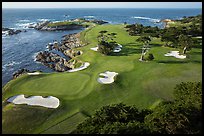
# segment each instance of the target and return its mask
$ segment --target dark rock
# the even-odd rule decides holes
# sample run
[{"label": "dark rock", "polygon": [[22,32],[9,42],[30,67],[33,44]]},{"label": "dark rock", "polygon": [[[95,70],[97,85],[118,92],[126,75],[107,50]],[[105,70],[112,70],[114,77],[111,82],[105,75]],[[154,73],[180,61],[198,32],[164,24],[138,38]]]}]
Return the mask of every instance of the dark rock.
[{"label": "dark rock", "polygon": [[64,63],[68,61],[57,54],[51,52],[45,51],[42,52],[39,52],[36,57],[36,61],[38,61],[45,65],[45,66],[50,67],[50,68],[56,70],[54,71],[62,72],[66,71],[70,69],[72,69],[73,66],[69,65],[64,65],[67,63]]},{"label": "dark rock", "polygon": [[2,35],[12,35],[17,34],[21,32],[25,32],[25,30],[16,30],[8,28],[2,28]]},{"label": "dark rock", "polygon": [[107,23],[108,23],[108,22],[101,20],[92,20],[91,22],[101,25]]},{"label": "dark rock", "polygon": [[18,72],[13,73],[13,79],[15,79],[21,75],[25,74],[26,73],[31,72],[27,69],[21,69],[17,71]]},{"label": "dark rock", "polygon": [[45,21],[38,23],[33,27],[38,30],[42,30],[44,26],[45,27],[48,23],[49,25],[50,21]]}]

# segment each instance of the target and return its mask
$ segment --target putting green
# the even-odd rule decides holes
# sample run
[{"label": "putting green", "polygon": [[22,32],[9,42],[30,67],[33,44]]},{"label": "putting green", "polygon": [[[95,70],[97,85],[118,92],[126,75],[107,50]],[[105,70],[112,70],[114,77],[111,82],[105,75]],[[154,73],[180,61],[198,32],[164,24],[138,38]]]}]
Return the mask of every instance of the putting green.
[{"label": "putting green", "polygon": [[81,92],[84,88],[90,79],[90,77],[88,74],[72,73],[56,73],[52,74],[44,74],[32,76],[25,75],[22,79],[17,80],[11,84],[10,85],[7,89],[11,91],[8,93],[16,92],[14,93],[19,94],[36,95],[40,94],[44,96],[53,95],[57,97],[62,95],[68,99],[76,99],[82,97],[84,97]]}]

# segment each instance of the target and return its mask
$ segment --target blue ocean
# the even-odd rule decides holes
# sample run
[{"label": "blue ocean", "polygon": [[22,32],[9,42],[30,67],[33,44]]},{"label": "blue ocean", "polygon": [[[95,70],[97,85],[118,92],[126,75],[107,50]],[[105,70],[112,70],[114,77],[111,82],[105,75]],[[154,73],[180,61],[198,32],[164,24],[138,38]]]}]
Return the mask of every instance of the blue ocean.
[{"label": "blue ocean", "polygon": [[12,74],[18,70],[24,68],[31,70],[40,70],[44,72],[52,72],[54,71],[35,61],[35,55],[40,51],[46,50],[46,45],[54,40],[60,41],[63,35],[79,32],[83,30],[60,31],[52,32],[39,31],[32,29],[26,27],[31,23],[36,23],[42,21],[48,20],[53,21],[59,21],[72,19],[79,18],[96,19],[108,21],[111,24],[118,24],[126,22],[130,24],[136,23],[140,23],[146,25],[162,27],[163,24],[157,22],[162,19],[180,19],[185,16],[187,17],[197,15],[202,13],[202,9],[2,9],[2,27],[18,29],[26,29],[27,32],[22,32],[16,35],[6,36],[2,36],[2,85],[5,85],[8,81],[12,79]]}]

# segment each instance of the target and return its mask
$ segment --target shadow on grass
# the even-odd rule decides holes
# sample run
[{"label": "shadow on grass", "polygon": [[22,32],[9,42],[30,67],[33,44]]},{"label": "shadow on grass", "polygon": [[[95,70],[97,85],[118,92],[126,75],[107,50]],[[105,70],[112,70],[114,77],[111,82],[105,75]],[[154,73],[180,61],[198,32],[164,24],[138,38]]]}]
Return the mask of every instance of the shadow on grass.
[{"label": "shadow on grass", "polygon": [[79,112],[83,113],[82,114],[88,117],[91,117],[91,115],[87,112],[83,110]]},{"label": "shadow on grass", "polygon": [[202,63],[202,60],[193,60],[189,62],[196,63]]},{"label": "shadow on grass", "polygon": [[194,45],[193,48],[202,49],[202,45]]},{"label": "shadow on grass", "polygon": [[161,47],[163,45],[159,44],[150,44],[151,47]]},{"label": "shadow on grass", "polygon": [[134,46],[138,45],[134,42],[130,42],[132,43],[127,43],[126,46]]},{"label": "shadow on grass", "polygon": [[168,60],[160,60],[156,62],[159,63],[163,63],[174,64],[178,64],[181,63],[179,64],[185,63],[189,63],[189,61],[182,61]]},{"label": "shadow on grass", "polygon": [[190,53],[188,54],[190,55],[202,55],[202,52],[192,52]]},{"label": "shadow on grass", "polygon": [[126,47],[123,47],[121,51],[122,52],[115,53],[111,53],[111,56],[128,56],[134,54],[141,54],[141,51],[143,50],[139,49]]}]

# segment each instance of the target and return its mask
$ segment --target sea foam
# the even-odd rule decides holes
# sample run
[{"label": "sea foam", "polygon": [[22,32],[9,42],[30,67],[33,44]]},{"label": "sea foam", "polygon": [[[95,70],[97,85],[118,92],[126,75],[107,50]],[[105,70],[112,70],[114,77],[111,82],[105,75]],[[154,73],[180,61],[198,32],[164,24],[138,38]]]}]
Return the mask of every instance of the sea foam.
[{"label": "sea foam", "polygon": [[24,19],[23,20],[19,20],[19,22],[30,22],[30,20]]},{"label": "sea foam", "polygon": [[156,19],[147,17],[135,16],[136,17],[132,17],[132,18],[144,20],[148,20],[152,22],[160,22],[160,19]]},{"label": "sea foam", "polygon": [[49,21],[51,19],[37,19],[37,21]]},{"label": "sea foam", "polygon": [[95,18],[95,16],[84,16],[84,18]]},{"label": "sea foam", "polygon": [[30,25],[36,24],[36,22],[31,22],[29,23],[18,23],[16,24],[17,28],[19,28],[28,29]]},{"label": "sea foam", "polygon": [[12,67],[15,65],[18,65],[22,63],[20,62],[11,61],[7,63],[2,66],[2,71],[6,71],[4,70]]}]

